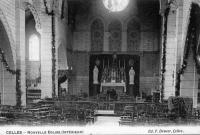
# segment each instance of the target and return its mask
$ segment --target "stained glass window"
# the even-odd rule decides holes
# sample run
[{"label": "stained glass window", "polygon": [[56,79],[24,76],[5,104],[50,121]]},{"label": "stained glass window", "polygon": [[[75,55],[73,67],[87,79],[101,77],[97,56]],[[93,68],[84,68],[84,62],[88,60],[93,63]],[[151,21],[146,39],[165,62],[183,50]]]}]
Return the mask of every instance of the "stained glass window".
[{"label": "stained glass window", "polygon": [[129,0],[103,0],[103,3],[106,8],[112,12],[118,12],[123,10],[128,6],[129,2]]}]

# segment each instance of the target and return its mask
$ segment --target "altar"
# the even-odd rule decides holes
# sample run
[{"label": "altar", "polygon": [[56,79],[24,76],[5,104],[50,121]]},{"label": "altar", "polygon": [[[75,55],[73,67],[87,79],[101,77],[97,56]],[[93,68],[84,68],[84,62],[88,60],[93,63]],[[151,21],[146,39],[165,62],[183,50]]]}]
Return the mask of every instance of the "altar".
[{"label": "altar", "polygon": [[123,91],[117,91],[119,90],[115,91],[118,93],[123,93],[124,92],[125,94],[126,90],[126,86],[125,82],[118,83],[108,82],[104,82],[106,83],[101,83],[100,88],[100,92],[102,93],[103,91],[104,93],[103,88],[108,87],[122,87],[123,89]]},{"label": "altar", "polygon": [[[133,91],[139,91],[139,57],[132,55],[119,54],[119,56],[116,53],[112,54],[107,54],[91,55],[90,60],[90,70],[89,74],[90,76],[89,81],[90,95],[94,96],[101,93],[104,94],[115,93],[119,96],[124,94],[128,94],[132,95]],[[130,87],[130,86],[134,86],[135,87]]]}]

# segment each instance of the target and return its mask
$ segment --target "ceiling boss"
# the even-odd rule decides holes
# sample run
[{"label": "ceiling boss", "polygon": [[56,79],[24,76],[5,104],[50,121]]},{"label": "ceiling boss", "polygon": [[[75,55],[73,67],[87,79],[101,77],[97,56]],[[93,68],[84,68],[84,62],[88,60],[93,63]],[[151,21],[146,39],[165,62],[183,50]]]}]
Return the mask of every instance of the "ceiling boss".
[{"label": "ceiling boss", "polygon": [[129,2],[129,0],[103,0],[103,3],[104,5],[109,11],[114,12],[119,12],[123,10],[128,6]]}]

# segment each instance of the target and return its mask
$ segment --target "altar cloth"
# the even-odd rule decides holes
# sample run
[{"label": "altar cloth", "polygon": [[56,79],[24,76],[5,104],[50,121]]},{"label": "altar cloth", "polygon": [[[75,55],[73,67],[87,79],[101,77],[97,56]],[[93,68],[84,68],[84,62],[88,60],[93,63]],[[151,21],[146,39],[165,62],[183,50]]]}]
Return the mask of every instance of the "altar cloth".
[{"label": "altar cloth", "polygon": [[111,87],[114,86],[112,87],[120,86],[124,88],[124,92],[126,92],[126,86],[125,82],[118,83],[114,83],[113,82],[109,83],[101,83],[100,90],[101,93],[103,89],[103,87]]}]

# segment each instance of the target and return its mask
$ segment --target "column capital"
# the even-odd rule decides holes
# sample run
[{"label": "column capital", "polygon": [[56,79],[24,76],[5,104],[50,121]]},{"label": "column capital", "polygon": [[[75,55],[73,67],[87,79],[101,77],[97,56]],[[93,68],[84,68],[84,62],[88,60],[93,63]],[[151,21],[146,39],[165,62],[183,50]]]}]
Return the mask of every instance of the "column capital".
[{"label": "column capital", "polygon": [[167,9],[168,5],[168,0],[160,0],[160,11],[159,11],[161,16],[164,16],[165,10]]},{"label": "column capital", "polygon": [[173,14],[178,8],[179,4],[177,0],[170,0],[169,4],[170,8],[170,10]]},{"label": "column capital", "polygon": [[16,0],[15,4],[16,2],[16,8],[20,9],[24,11],[26,10],[24,3],[25,0]]},{"label": "column capital", "polygon": [[176,0],[160,0],[160,15],[163,16],[164,16],[165,12],[167,8],[170,8],[170,12],[174,13],[177,9],[179,7],[180,1]]}]

